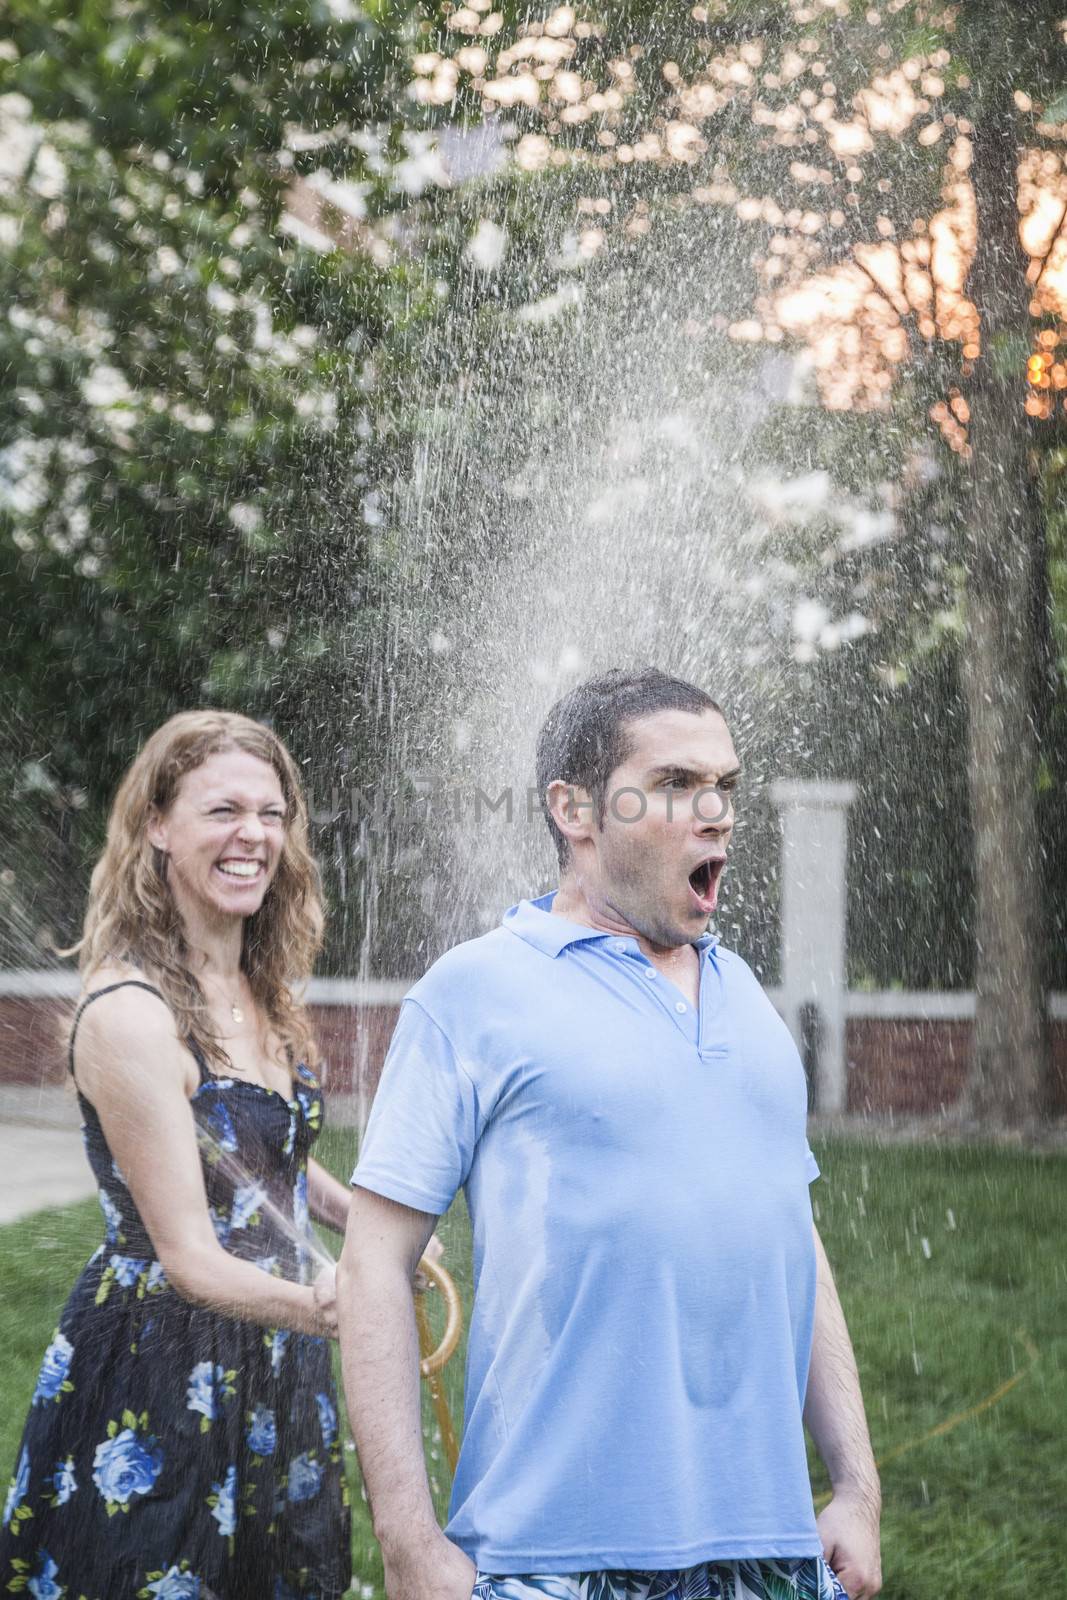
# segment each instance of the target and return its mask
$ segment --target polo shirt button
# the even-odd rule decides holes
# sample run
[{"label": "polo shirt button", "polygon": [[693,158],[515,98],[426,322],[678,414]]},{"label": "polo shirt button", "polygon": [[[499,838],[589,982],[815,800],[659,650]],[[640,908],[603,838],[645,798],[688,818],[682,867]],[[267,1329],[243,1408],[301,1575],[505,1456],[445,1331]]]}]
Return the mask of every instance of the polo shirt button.
[{"label": "polo shirt button", "polygon": [[615,940],[612,944],[612,948],[615,953],[625,953],[627,948],[626,943],[621,940]]},{"label": "polo shirt button", "polygon": [[644,974],[645,978],[651,980],[656,978],[657,974],[656,969],[652,967],[645,968]]},{"label": "polo shirt button", "polygon": [[686,1002],[678,1001],[675,1006],[676,1011],[679,1013],[684,1013],[687,1009]]}]

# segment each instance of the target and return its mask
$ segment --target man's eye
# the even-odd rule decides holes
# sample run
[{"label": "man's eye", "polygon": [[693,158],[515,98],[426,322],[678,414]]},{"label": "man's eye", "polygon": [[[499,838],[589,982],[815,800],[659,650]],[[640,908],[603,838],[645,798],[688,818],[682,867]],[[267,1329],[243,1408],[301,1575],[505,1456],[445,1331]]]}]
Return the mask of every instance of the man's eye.
[{"label": "man's eye", "polygon": [[217,806],[217,807],[212,808],[210,815],[232,815],[232,808],[228,806]]},{"label": "man's eye", "polygon": [[681,777],[676,777],[665,780],[663,787],[671,789],[676,789],[684,790],[688,788],[688,780]]}]

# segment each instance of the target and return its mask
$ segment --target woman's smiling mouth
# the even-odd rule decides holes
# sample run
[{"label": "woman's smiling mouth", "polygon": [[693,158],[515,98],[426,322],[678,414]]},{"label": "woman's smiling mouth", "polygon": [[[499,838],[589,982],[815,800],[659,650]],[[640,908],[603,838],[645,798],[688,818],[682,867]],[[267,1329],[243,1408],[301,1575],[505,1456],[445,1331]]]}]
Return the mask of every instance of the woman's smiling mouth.
[{"label": "woman's smiling mouth", "polygon": [[215,863],[216,870],[226,876],[236,880],[248,882],[257,878],[264,869],[265,865],[261,860],[245,858],[226,858],[221,861]]}]

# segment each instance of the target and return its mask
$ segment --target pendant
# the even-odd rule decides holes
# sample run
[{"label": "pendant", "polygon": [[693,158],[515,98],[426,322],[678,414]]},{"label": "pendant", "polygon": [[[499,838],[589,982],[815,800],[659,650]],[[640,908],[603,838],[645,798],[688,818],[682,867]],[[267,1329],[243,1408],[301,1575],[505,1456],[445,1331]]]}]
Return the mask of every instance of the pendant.
[{"label": "pendant", "polygon": [[236,1024],[240,1024],[244,1022],[244,1013],[236,1003],[231,1003],[230,1007],[232,1019]]}]

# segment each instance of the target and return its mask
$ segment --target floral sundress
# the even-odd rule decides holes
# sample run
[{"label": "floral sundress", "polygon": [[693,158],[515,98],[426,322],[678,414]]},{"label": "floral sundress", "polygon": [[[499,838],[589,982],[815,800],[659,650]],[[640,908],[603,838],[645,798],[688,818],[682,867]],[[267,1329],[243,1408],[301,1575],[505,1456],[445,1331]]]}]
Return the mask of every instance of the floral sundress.
[{"label": "floral sundress", "polygon": [[[79,1095],[85,1142],[106,1224],[106,1237],[76,1282],[40,1368],[0,1529],[0,1596],[22,1593],[39,1600],[336,1600],[350,1584],[350,1521],[328,1340],[267,1328],[190,1304],[169,1285],[92,1106]],[[309,1282],[307,1156],[322,1124],[323,1097],[313,1074],[298,1066],[289,1098],[256,1084],[213,1075],[198,1056],[200,1083],[191,1100],[215,1235],[226,1250],[275,1276]]]}]

